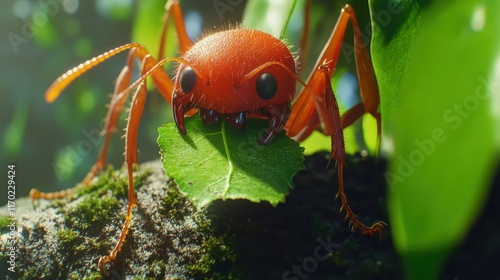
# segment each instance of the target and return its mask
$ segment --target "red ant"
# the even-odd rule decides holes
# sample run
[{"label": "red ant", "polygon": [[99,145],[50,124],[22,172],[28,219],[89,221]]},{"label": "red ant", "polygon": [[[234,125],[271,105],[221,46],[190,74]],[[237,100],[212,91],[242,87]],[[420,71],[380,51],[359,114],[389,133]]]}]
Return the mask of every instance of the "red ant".
[{"label": "red ant", "polygon": [[[169,18],[173,16],[180,47],[181,58],[154,58],[141,44],[133,43],[124,45],[97,56],[70,70],[57,79],[46,92],[46,102],[53,102],[71,82],[90,69],[122,51],[129,50],[127,63],[118,77],[106,118],[104,143],[97,160],[81,184],[86,185],[104,168],[111,133],[116,130],[120,114],[131,91],[135,88],[125,134],[125,160],[128,171],[128,203],[127,212],[121,235],[115,247],[109,254],[99,259],[99,269],[105,274],[105,265],[115,260],[126,238],[132,218],[132,210],[136,203],[133,180],[133,166],[138,163],[136,157],[138,129],[146,98],[146,79],[151,76],[156,87],[165,100],[172,105],[174,119],[180,133],[185,134],[184,118],[199,112],[204,125],[223,120],[235,127],[244,129],[248,118],[261,118],[269,120],[269,128],[259,141],[262,145],[270,142],[277,133],[284,129],[288,136],[298,141],[304,140],[316,129],[331,137],[331,158],[337,161],[339,184],[338,194],[352,230],[359,229],[366,235],[381,234],[384,223],[379,221],[368,227],[359,221],[349,206],[344,192],[343,169],[346,158],[344,146],[343,129],[353,123],[367,112],[377,119],[378,139],[380,143],[381,116],[378,112],[379,96],[375,74],[366,46],[363,42],[353,8],[349,4],[343,7],[338,21],[306,82],[297,77],[297,63],[287,45],[269,34],[255,30],[237,28],[211,34],[193,44],[187,34],[178,0],[168,0],[166,7],[166,19],[163,26],[160,50],[164,49]],[[363,101],[356,105],[341,116],[330,82],[340,51],[348,21],[353,25],[357,72]],[[53,193],[44,193],[34,189],[30,192],[31,199],[50,199],[64,197],[71,193],[74,189]],[[178,65],[177,73],[173,81],[161,68],[167,61],[176,61]],[[140,59],[142,68],[141,77],[131,84],[133,66],[136,59]],[[296,82],[300,83],[303,87],[295,99]],[[309,12],[310,0],[306,4],[306,13]]]}]

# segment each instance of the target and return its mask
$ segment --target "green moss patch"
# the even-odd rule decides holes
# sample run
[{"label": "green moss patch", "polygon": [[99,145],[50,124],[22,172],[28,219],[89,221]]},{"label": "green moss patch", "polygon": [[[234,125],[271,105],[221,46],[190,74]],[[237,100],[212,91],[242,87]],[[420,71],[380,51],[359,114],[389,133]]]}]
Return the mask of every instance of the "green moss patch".
[{"label": "green moss patch", "polygon": [[7,233],[5,232],[9,232],[9,230],[8,226],[12,221],[9,217],[5,216],[4,217],[0,217],[0,234]]},{"label": "green moss patch", "polygon": [[209,237],[202,245],[202,251],[206,254],[194,264],[188,266],[192,276],[197,279],[201,278],[206,279],[241,279],[243,275],[239,275],[243,272],[236,270],[238,269],[234,266],[237,256],[233,248],[231,240],[227,235],[216,237]]},{"label": "green moss patch", "polygon": [[188,199],[181,194],[178,188],[175,184],[168,184],[166,195],[163,199],[162,204],[164,207],[165,211],[163,214],[169,219],[173,219],[175,218],[180,219],[189,212],[187,206],[185,205],[189,203]]},{"label": "green moss patch", "polygon": [[85,198],[81,203],[65,212],[63,215],[68,225],[75,229],[85,230],[93,226],[95,227],[99,227],[113,219],[118,218],[117,211],[120,202],[114,197],[100,197],[90,196]]},{"label": "green moss patch", "polygon": [[[110,191],[116,196],[124,196],[126,193],[127,183],[126,178],[120,178],[117,173],[112,166],[108,166],[105,170],[102,171],[98,178],[96,182],[91,185],[87,187],[80,187],[77,192],[78,196],[85,195],[83,194],[99,195],[97,196],[103,195]],[[141,179],[136,179],[135,181]]]},{"label": "green moss patch", "polygon": [[85,249],[85,247],[84,243],[85,239],[76,231],[70,228],[66,229],[65,229],[58,232],[57,236],[59,240],[60,249],[66,251],[73,252],[73,253],[86,250]]}]

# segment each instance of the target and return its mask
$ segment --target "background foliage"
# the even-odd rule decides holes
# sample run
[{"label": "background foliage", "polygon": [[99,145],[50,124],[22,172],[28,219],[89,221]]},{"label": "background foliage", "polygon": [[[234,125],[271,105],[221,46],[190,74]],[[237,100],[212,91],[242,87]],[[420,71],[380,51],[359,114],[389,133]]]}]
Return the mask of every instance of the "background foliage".
[{"label": "background foliage", "polygon": [[500,82],[498,57],[500,53],[500,41],[497,35],[500,28],[500,22],[496,14],[500,9],[498,2],[488,1],[451,1],[447,2],[413,1],[399,1],[393,7],[386,1],[372,1],[374,29],[372,44],[372,54],[379,81],[384,129],[385,150],[390,160],[390,169],[386,176],[389,186],[389,210],[396,247],[402,256],[409,276],[415,279],[427,279],[437,277],[441,265],[456,246],[462,242],[483,206],[489,192],[499,155],[500,140],[498,133],[500,126],[499,110]]}]

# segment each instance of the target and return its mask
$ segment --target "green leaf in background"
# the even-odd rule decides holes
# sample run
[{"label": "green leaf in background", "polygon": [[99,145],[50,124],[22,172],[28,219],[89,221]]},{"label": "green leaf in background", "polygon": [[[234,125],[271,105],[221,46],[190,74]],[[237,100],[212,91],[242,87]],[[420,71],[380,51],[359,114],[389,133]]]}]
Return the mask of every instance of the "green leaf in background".
[{"label": "green leaf in background", "polygon": [[401,89],[403,81],[408,78],[407,73],[408,64],[412,57],[417,33],[421,20],[421,16],[420,12],[422,8],[416,0],[389,1],[373,0],[370,3],[373,31],[371,45],[371,54],[372,60],[377,76],[377,80],[380,92],[381,100],[380,109],[382,113],[383,132],[385,140],[390,139],[393,130],[392,126],[392,122],[394,111],[399,107],[399,99],[402,94]]},{"label": "green leaf in background", "polygon": [[249,28],[257,29],[268,33],[277,38],[280,38],[290,18],[297,0],[289,1],[280,1],[258,0],[250,1],[248,0],[243,17],[243,26]]},{"label": "green leaf in background", "polygon": [[[138,2],[132,33],[132,41],[142,43],[154,57],[157,57],[159,50],[160,36],[165,13],[165,5],[166,1],[152,1],[142,0]],[[173,24],[173,20],[170,21],[166,43],[166,48],[168,52],[164,54],[168,57],[171,56],[177,56],[178,44],[175,29]]]},{"label": "green leaf in background", "polygon": [[446,257],[464,238],[482,206],[490,186],[494,161],[498,158],[498,145],[500,78],[498,58],[500,54],[500,19],[497,15],[500,10],[500,1],[395,1],[391,2],[375,0],[371,2],[374,26],[372,52],[381,94],[381,106],[384,130],[385,152],[390,156],[390,169],[386,175],[390,187],[389,198],[390,227],[393,233],[396,247],[402,257],[409,279],[437,279]]},{"label": "green leaf in background", "polygon": [[181,190],[196,207],[202,207],[217,199],[247,199],[254,202],[267,201],[274,205],[285,201],[285,197],[292,188],[291,179],[295,173],[303,168],[303,150],[298,143],[286,136],[283,132],[277,136],[269,143],[263,146],[257,143],[259,137],[267,130],[268,122],[260,120],[250,120],[246,129],[242,132],[230,126],[225,122],[221,122],[205,127],[201,122],[198,115],[186,119],[187,136],[182,136],[178,131],[175,123],[169,123],[159,128],[159,134],[158,143],[160,147],[163,162],[167,175],[175,180]]}]

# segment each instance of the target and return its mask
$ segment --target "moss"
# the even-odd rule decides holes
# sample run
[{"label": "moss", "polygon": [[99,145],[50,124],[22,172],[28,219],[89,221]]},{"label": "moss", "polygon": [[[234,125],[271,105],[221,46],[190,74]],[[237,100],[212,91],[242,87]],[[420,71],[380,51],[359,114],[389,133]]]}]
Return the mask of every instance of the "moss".
[{"label": "moss", "polygon": [[[182,220],[184,216],[189,215],[197,224],[201,232],[206,236],[201,245],[202,257],[194,260],[194,263],[187,265],[190,277],[197,279],[222,279],[241,278],[242,274],[238,277],[233,277],[240,274],[234,265],[236,258],[236,254],[233,249],[232,240],[228,235],[223,235],[214,236],[214,229],[212,221],[207,215],[206,209],[194,210],[187,198],[181,194],[176,184],[170,181],[166,191],[166,195],[163,199],[162,204],[164,208],[163,214],[169,219]],[[162,277],[165,270],[165,264],[161,261],[155,261],[150,267],[150,275],[157,277]]]},{"label": "moss", "polygon": [[[58,232],[59,237],[63,243],[67,241],[67,245],[72,244],[71,239],[78,238],[82,241],[84,237],[79,235],[79,231],[88,232],[95,236],[99,235],[105,225],[113,221],[123,219],[119,213],[120,200],[126,197],[127,191],[127,177],[118,174],[127,174],[120,170],[115,171],[112,166],[110,166],[102,172],[94,183],[86,187],[80,186],[74,196],[81,199],[75,206],[64,208],[68,203],[68,200],[57,200],[51,206],[56,207],[63,216],[68,229]],[[105,239],[99,242],[97,241],[103,239],[91,239],[86,241],[85,246],[91,246],[101,251],[109,249],[110,243]],[[134,177],[134,182],[139,185],[146,177],[150,175],[150,172],[142,172],[139,176]],[[84,245],[81,241],[80,247]]]},{"label": "moss", "polygon": [[193,219],[200,227],[202,229],[206,232],[212,232],[212,220],[207,217],[206,212],[202,211],[198,211],[191,214]]},{"label": "moss", "polygon": [[[99,280],[103,279],[103,277],[101,273],[99,272],[101,271],[93,271],[91,275],[83,277],[84,280],[95,280],[99,279]],[[81,279],[81,277],[76,277],[78,278],[74,278],[77,279]]]},{"label": "moss", "polygon": [[228,279],[230,275],[238,274],[234,266],[236,259],[236,255],[231,244],[231,238],[225,235],[217,237],[209,237],[202,245],[202,251],[206,254],[194,264],[187,266],[192,276],[196,278],[213,279]]},{"label": "moss", "polygon": [[73,272],[68,275],[68,279],[73,279],[75,280],[80,279],[80,275],[78,273],[74,272]]},{"label": "moss", "polygon": [[[63,215],[68,225],[83,230],[93,226],[101,225],[118,218],[119,199],[124,198],[127,193],[127,180],[126,176],[120,176],[117,174],[124,171],[116,171],[110,166],[100,174],[97,181],[88,187],[80,187],[77,193],[77,197],[84,197],[84,199],[76,206],[67,210]],[[140,175],[134,178],[134,183],[139,184],[151,173],[142,171]]]},{"label": "moss", "polygon": [[[87,187],[79,187],[77,194],[79,196],[87,194],[98,196],[104,195],[110,191],[112,192],[114,196],[124,196],[126,193],[127,183],[126,178],[120,177],[110,164],[106,169],[101,172],[96,182]],[[140,181],[139,177],[133,181]]]},{"label": "moss", "polygon": [[68,225],[75,229],[85,230],[91,227],[99,227],[113,219],[116,219],[118,215],[117,210],[119,203],[117,198],[108,196],[100,197],[92,196],[88,196],[76,206],[70,209],[63,214]]},{"label": "moss", "polygon": [[163,260],[154,260],[150,267],[150,271],[149,274],[154,276],[156,279],[163,278],[165,277],[166,265]]},{"label": "moss", "polygon": [[59,240],[60,249],[62,250],[72,252],[70,253],[75,254],[75,252],[84,251],[86,250],[85,241],[85,239],[76,231],[70,228],[62,230],[61,230],[57,233],[57,237]]},{"label": "moss", "polygon": [[70,243],[74,243],[78,239],[79,235],[77,232],[71,229],[62,229],[64,230],[60,230],[57,234],[58,240],[59,238],[60,245],[64,246]]},{"label": "moss", "polygon": [[[0,261],[2,265],[5,265],[8,259],[7,260],[7,256],[5,252],[8,251],[2,246],[6,246],[4,245],[0,245]],[[0,266],[1,268],[1,264]]]},{"label": "moss", "polygon": [[[49,203],[49,207],[58,209],[62,209],[68,202],[68,199],[55,199],[53,200],[49,200],[50,204]],[[39,202],[34,202],[36,203],[35,205]]]},{"label": "moss", "polygon": [[[4,217],[0,217],[0,234],[2,234],[10,231],[8,227],[8,225],[13,221],[7,216],[2,216]],[[17,225],[17,222],[16,223]]]},{"label": "moss", "polygon": [[178,189],[175,185],[170,184],[167,189],[167,193],[163,201],[163,204],[171,208],[176,208],[184,204],[185,200],[185,198],[181,196],[181,195]]},{"label": "moss", "polygon": [[163,199],[162,204],[164,207],[165,211],[163,214],[169,219],[179,219],[186,215],[188,211],[186,205],[188,202],[187,198],[182,195],[179,190],[177,185],[170,183],[167,188],[166,196]]}]

